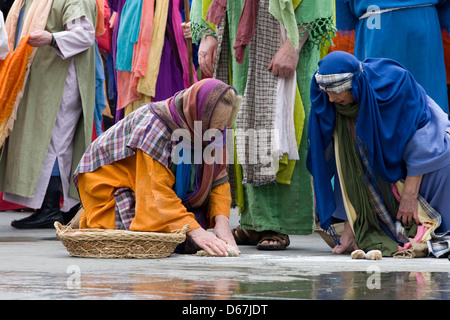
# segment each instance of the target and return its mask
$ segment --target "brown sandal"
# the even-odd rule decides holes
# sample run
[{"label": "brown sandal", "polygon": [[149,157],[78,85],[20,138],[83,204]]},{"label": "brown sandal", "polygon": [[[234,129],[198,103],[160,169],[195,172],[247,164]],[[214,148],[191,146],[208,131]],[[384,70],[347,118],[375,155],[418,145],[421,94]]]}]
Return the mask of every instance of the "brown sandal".
[{"label": "brown sandal", "polygon": [[[262,250],[285,250],[290,244],[290,240],[288,235],[272,231],[264,231],[260,240],[257,245],[257,249]],[[276,241],[279,243],[277,244],[263,244],[264,241]]]},{"label": "brown sandal", "polygon": [[261,238],[261,232],[259,232],[252,230],[245,230],[240,228],[240,226],[238,226],[232,230],[232,233],[237,245],[257,245]]}]

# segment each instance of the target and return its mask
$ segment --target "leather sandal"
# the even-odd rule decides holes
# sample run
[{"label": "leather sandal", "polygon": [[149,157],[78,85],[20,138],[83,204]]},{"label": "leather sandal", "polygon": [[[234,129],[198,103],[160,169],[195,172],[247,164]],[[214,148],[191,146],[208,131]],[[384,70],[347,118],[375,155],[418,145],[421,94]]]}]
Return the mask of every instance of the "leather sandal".
[{"label": "leather sandal", "polygon": [[240,228],[240,226],[235,227],[237,228],[232,229],[232,233],[237,245],[257,245],[261,238],[261,232],[259,232],[252,230],[245,230]]},{"label": "leather sandal", "polygon": [[[284,250],[290,245],[290,241],[289,236],[285,234],[272,231],[264,231],[260,240],[257,245],[257,249],[262,250]],[[279,243],[277,244],[263,244],[264,241],[275,241]]]}]

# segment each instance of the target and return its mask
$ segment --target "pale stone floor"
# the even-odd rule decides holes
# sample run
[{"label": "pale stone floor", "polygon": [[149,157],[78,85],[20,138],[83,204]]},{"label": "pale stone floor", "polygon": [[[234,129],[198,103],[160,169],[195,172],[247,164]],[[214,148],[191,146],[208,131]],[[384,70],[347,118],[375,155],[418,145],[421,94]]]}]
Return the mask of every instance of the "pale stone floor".
[{"label": "pale stone floor", "polygon": [[[31,213],[0,212],[0,300],[144,300],[281,300],[299,299],[314,300],[450,300],[450,261],[446,258],[397,259],[385,258],[377,261],[361,260],[352,260],[349,255],[332,255],[331,250],[317,234],[305,236],[291,236],[291,244],[287,250],[274,252],[260,251],[254,247],[240,246],[242,254],[238,257],[201,257],[193,255],[174,255],[160,259],[97,259],[72,257],[56,237],[54,229],[36,230],[16,230],[9,225],[12,220],[24,217]],[[238,224],[239,218],[235,213],[230,221],[232,225]]]}]

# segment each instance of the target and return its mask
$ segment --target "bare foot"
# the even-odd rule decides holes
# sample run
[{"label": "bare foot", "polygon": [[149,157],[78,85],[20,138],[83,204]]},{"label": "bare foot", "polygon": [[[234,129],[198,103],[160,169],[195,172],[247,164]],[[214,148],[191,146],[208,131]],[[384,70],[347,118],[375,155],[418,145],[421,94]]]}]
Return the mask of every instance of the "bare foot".
[{"label": "bare foot", "polygon": [[347,220],[344,224],[344,230],[342,235],[340,238],[340,244],[335,246],[332,251],[333,254],[342,254],[348,252],[346,251],[351,251],[359,249],[355,241],[355,237],[348,221]]}]

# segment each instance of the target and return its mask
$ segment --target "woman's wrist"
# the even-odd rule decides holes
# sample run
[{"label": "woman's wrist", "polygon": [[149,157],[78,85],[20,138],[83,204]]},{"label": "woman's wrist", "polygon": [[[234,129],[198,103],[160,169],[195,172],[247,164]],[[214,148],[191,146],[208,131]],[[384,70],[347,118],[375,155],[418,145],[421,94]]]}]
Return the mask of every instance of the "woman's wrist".
[{"label": "woman's wrist", "polygon": [[405,180],[404,188],[402,196],[411,196],[417,198],[418,196],[419,191],[423,175],[418,175],[420,176],[407,176]]},{"label": "woman's wrist", "polygon": [[219,214],[215,216],[214,219],[216,225],[227,224],[227,225],[229,224],[229,220],[228,216],[221,214]]}]

